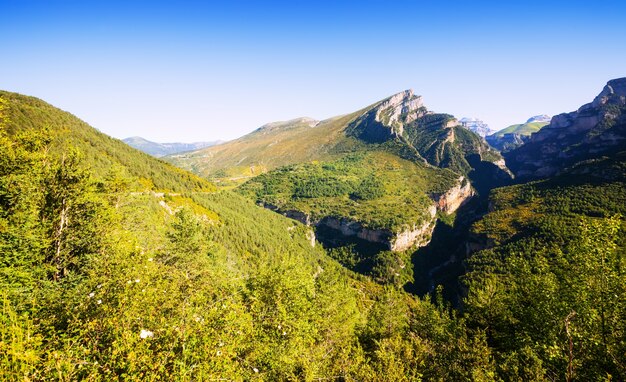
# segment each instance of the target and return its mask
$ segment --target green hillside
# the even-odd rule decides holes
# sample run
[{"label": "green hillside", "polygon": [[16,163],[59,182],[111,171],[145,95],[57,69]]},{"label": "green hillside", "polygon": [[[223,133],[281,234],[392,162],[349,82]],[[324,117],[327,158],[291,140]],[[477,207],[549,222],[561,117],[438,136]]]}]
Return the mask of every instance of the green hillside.
[{"label": "green hillside", "polygon": [[330,159],[336,157],[337,150],[346,139],[343,133],[347,123],[356,116],[358,112],[350,115],[342,116],[315,123],[309,119],[298,119],[281,123],[268,124],[241,138],[216,146],[189,153],[175,155],[163,158],[175,165],[215,181],[220,185],[237,185],[242,183],[246,180],[268,170],[287,165],[315,160]]},{"label": "green hillside", "polygon": [[530,122],[532,123],[515,124],[498,131],[492,135],[499,138],[503,137],[506,134],[517,134],[525,136],[528,136],[540,130],[540,129],[549,124],[546,122]]},{"label": "green hillside", "polygon": [[39,99],[5,91],[0,91],[0,97],[6,101],[5,113],[7,117],[6,128],[9,135],[27,131],[38,132],[48,131],[51,142],[50,146],[51,154],[55,157],[60,157],[67,153],[68,147],[77,148],[81,153],[81,162],[89,165],[96,176],[103,177],[114,170],[135,178],[136,188],[173,191],[194,190],[215,190],[214,186],[207,181],[134,149],[120,141],[101,133],[69,113],[58,109]]},{"label": "green hillside", "polygon": [[[623,303],[626,299],[626,187],[626,153],[621,153],[617,157],[584,164],[559,177],[495,190],[491,198],[492,211],[473,226],[474,239],[485,249],[473,255],[469,262],[469,271],[465,278],[469,293],[466,302],[466,314],[474,326],[486,330],[488,342],[494,350],[499,373],[504,379],[543,380],[548,376],[562,376],[571,365],[578,380],[590,380],[610,375],[618,381],[626,375],[625,358],[626,311]],[[568,361],[573,353],[575,361]]]},{"label": "green hillside", "polygon": [[530,139],[531,134],[536,133],[549,124],[546,122],[527,122],[527,123],[512,125],[491,135],[485,137],[486,141],[493,147],[499,150],[503,153],[510,151],[522,145]]},{"label": "green hillside", "polygon": [[[310,380],[323,379],[390,380],[427,378],[433,380],[478,378],[486,381],[494,370],[482,333],[468,330],[463,321],[452,318],[445,309],[414,297],[393,286],[381,286],[342,267],[308,239],[309,228],[253,204],[245,198],[229,192],[199,192],[194,177],[107,138],[71,116],[34,99],[3,93],[0,105],[0,380]],[[176,192],[156,193],[140,186],[149,182]],[[106,170],[109,162],[125,170],[112,174]],[[41,121],[54,122],[47,130],[38,128]],[[71,136],[59,130],[63,125],[73,130]]]}]

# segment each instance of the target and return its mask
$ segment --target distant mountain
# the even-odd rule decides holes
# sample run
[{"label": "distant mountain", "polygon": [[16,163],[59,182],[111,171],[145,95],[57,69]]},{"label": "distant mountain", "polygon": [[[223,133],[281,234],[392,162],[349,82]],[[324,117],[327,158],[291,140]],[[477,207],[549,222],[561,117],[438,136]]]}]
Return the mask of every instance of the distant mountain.
[{"label": "distant mountain", "polygon": [[547,115],[543,114],[541,115],[537,115],[530,118],[526,121],[526,123],[541,122],[549,123],[551,119],[551,117]]},{"label": "distant mountain", "polygon": [[10,134],[18,134],[28,131],[33,132],[48,131],[54,138],[51,145],[49,154],[57,159],[67,154],[67,147],[76,147],[83,155],[81,164],[88,167],[98,178],[105,178],[110,175],[112,169],[118,169],[140,183],[142,178],[146,181],[140,187],[148,185],[155,190],[168,190],[177,192],[193,190],[201,190],[214,189],[213,185],[203,179],[174,167],[169,164],[138,151],[117,139],[107,136],[71,114],[55,107],[37,98],[0,90],[0,100],[4,100],[7,104],[5,112],[7,116],[6,128]]},{"label": "distant mountain", "polygon": [[224,142],[220,140],[207,142],[181,143],[158,143],[147,140],[141,137],[136,136],[123,139],[123,142],[135,148],[155,157],[160,157],[172,154],[196,150],[220,144]]},{"label": "distant mountain", "polygon": [[577,111],[561,114],[552,118],[551,123],[532,135],[527,143],[506,154],[507,163],[517,176],[534,178],[550,176],[557,174],[579,162],[596,159],[622,151],[626,150],[626,77],[609,81],[600,94],[591,102],[580,107]]},{"label": "distant mountain", "polygon": [[489,126],[489,125],[485,123],[481,120],[474,118],[463,118],[459,121],[462,126],[482,137],[484,137],[492,133],[492,131]]},{"label": "distant mountain", "polygon": [[[530,139],[530,135],[538,131],[549,123],[550,117],[546,115],[530,117],[526,123],[511,125],[493,134],[484,137],[491,146],[501,151],[509,151],[521,145]],[[545,122],[546,118],[548,122]]]}]

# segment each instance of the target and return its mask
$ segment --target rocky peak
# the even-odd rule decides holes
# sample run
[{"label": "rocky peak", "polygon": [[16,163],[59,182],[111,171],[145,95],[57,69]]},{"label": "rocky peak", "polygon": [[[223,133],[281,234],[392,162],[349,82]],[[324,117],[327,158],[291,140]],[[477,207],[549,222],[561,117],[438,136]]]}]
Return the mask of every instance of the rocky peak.
[{"label": "rocky peak", "polygon": [[382,142],[392,138],[402,137],[405,125],[414,121],[424,115],[428,114],[428,110],[424,107],[422,97],[414,95],[413,91],[409,89],[382,100],[367,110],[350,124],[347,132],[369,142]]},{"label": "rocky peak", "polygon": [[551,119],[551,117],[547,115],[543,114],[541,115],[537,115],[530,118],[525,122],[527,123],[544,122],[549,123]]},{"label": "rocky peak", "polygon": [[608,103],[613,104],[617,104],[622,105],[626,104],[626,77],[623,78],[615,79],[608,81],[607,85],[603,89],[601,93],[595,98],[591,105],[596,108],[600,107]]},{"label": "rocky peak", "polygon": [[422,97],[414,95],[413,90],[409,89],[394,95],[382,101],[379,105],[374,108],[375,114],[375,120],[390,128],[392,135],[398,136],[402,135],[403,127],[403,123],[410,123],[425,113],[425,109],[423,105]]},{"label": "rocky peak", "polygon": [[469,118],[465,117],[459,121],[461,126],[473,132],[482,137],[488,136],[492,132],[488,124],[484,123],[482,120],[475,118]]}]

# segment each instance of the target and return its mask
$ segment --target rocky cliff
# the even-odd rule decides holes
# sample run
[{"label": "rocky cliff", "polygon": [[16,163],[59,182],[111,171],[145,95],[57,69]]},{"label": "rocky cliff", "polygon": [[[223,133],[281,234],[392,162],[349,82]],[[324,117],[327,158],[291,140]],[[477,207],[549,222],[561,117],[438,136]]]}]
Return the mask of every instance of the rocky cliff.
[{"label": "rocky cliff", "polygon": [[412,90],[406,90],[390,97],[382,101],[375,105],[353,121],[347,129],[348,134],[355,136],[365,141],[374,143],[379,142],[383,142],[389,139],[394,138],[402,137],[404,132],[404,125],[411,122],[428,113],[427,109],[423,106],[422,96],[415,96]]},{"label": "rocky cliff", "polygon": [[475,195],[474,191],[470,183],[464,177],[460,177],[456,186],[444,193],[430,195],[434,202],[427,210],[427,219],[421,223],[414,224],[399,232],[394,232],[389,229],[377,229],[367,227],[360,222],[343,217],[327,216],[317,219],[306,213],[295,210],[283,210],[275,205],[264,203],[264,207],[309,226],[323,226],[337,231],[342,235],[348,237],[355,237],[373,243],[382,244],[392,251],[403,251],[413,246],[421,247],[429,243],[436,221],[436,215],[438,211],[448,214],[453,213]]},{"label": "rocky cliff", "polygon": [[591,102],[580,107],[577,111],[561,114],[553,117],[550,124],[531,136],[530,141],[505,155],[508,166],[518,177],[539,178],[554,175],[581,161],[598,158],[604,155],[626,150],[626,77],[609,81],[600,94]]},{"label": "rocky cliff", "polygon": [[482,137],[486,137],[488,135],[492,133],[492,131],[489,126],[489,125],[485,123],[481,120],[476,118],[468,118],[466,117],[459,120],[461,126],[469,130]]},{"label": "rocky cliff", "polygon": [[464,177],[460,177],[458,181],[458,185],[444,193],[440,194],[434,194],[430,197],[435,201],[438,210],[448,214],[450,214],[454,212],[461,206],[474,196],[475,193],[469,181],[467,181]]},{"label": "rocky cliff", "polygon": [[490,135],[485,137],[486,141],[493,147],[503,152],[509,151],[522,145],[530,140],[530,135],[525,135],[517,133],[507,133],[500,135]]},{"label": "rocky cliff", "polygon": [[448,168],[465,175],[472,170],[466,159],[468,155],[479,154],[484,160],[494,163],[502,159],[499,153],[489,147],[483,139],[471,130],[461,127],[462,123],[451,115],[429,111],[424,105],[421,96],[414,95],[412,90],[406,90],[384,100],[372,106],[352,121],[346,129],[346,135],[357,138],[368,143],[381,143],[393,141],[403,147],[403,156],[410,155],[412,160],[425,162],[437,167]]}]

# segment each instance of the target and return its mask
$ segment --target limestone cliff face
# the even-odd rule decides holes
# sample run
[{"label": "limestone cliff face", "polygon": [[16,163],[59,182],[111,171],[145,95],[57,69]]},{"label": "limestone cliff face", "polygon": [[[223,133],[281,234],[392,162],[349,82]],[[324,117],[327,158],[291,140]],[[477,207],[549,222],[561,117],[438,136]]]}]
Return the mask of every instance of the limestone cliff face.
[{"label": "limestone cliff face", "polygon": [[493,147],[503,152],[511,150],[522,145],[530,140],[530,135],[524,135],[517,133],[507,133],[500,136],[492,135],[485,137],[486,141]]},{"label": "limestone cliff face", "polygon": [[431,196],[436,203],[438,210],[448,214],[455,212],[458,208],[464,204],[475,195],[475,193],[469,181],[468,181],[463,177],[459,177],[457,186],[456,186],[442,194],[435,194]]},{"label": "limestone cliff face", "polygon": [[438,209],[434,205],[429,208],[430,219],[429,219],[421,225],[414,225],[411,229],[407,229],[396,234],[394,238],[390,243],[390,249],[393,251],[403,251],[413,246],[421,247],[427,245],[430,241],[436,222],[435,216]]},{"label": "limestone cliff face", "polygon": [[363,226],[361,223],[344,218],[328,217],[324,218],[316,224],[321,225],[337,230],[344,236],[354,236],[373,243],[377,243],[385,245],[390,251],[403,251],[415,245],[420,246],[426,245],[430,240],[435,224],[436,207],[433,205],[428,209],[429,217],[423,224],[415,225],[400,232],[393,232],[387,229],[371,229]]},{"label": "limestone cliff face", "polygon": [[[456,186],[444,193],[432,195],[433,203],[427,210],[427,217],[423,223],[415,224],[398,232],[387,229],[375,229],[366,227],[360,222],[345,217],[327,216],[320,219],[314,219],[308,214],[300,211],[288,209],[284,210],[271,204],[264,204],[264,207],[309,226],[322,226],[336,230],[346,237],[356,237],[374,243],[383,244],[391,251],[403,251],[413,246],[421,247],[429,243],[436,221],[436,215],[438,211],[448,214],[453,213],[475,195],[474,191],[470,184],[464,177],[460,177]],[[313,243],[315,239],[311,238]]]},{"label": "limestone cliff face", "polygon": [[626,77],[609,81],[602,91],[591,103],[583,105],[576,111],[554,116],[549,124],[536,133],[532,135],[529,141],[520,147],[504,155],[509,166],[518,177],[540,178],[554,175],[581,161],[595,158],[613,151],[626,150]]},{"label": "limestone cliff face", "polygon": [[364,226],[359,222],[344,218],[333,217],[329,216],[322,219],[316,225],[322,225],[337,230],[344,236],[354,236],[367,241],[375,243],[388,244],[392,239],[392,235],[391,231],[383,229],[370,229]]},{"label": "limestone cliff face", "polygon": [[348,132],[353,135],[368,142],[383,142],[391,138],[402,137],[404,130],[404,125],[414,121],[418,118],[428,113],[423,104],[422,96],[415,96],[412,90],[407,90],[396,94],[380,102],[353,121],[348,128]]}]

